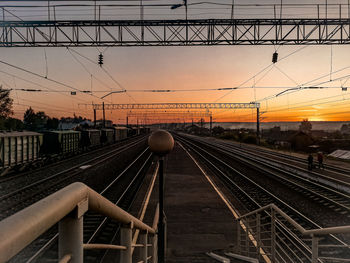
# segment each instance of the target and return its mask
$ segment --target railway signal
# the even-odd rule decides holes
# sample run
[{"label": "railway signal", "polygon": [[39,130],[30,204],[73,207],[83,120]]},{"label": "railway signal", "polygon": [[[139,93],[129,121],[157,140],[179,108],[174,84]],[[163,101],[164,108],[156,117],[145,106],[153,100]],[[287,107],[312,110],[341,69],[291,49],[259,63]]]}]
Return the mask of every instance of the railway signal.
[{"label": "railway signal", "polygon": [[98,57],[98,63],[102,68],[103,62],[103,55],[101,52]]},{"label": "railway signal", "polygon": [[274,64],[278,61],[278,54],[276,51],[274,54],[273,52],[272,61]]}]

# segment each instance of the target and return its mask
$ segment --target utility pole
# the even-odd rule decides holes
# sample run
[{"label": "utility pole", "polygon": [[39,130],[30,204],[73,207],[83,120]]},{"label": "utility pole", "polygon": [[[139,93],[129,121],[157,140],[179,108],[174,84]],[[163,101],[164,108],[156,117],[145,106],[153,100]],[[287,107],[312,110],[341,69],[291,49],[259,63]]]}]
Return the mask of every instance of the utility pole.
[{"label": "utility pole", "polygon": [[103,101],[103,128],[105,128],[105,105]]},{"label": "utility pole", "polygon": [[257,128],[256,132],[257,138],[257,143],[259,146],[260,142],[260,110],[261,109],[257,108]]},{"label": "utility pole", "polygon": [[96,128],[96,109],[94,109],[94,128]]},{"label": "utility pole", "polygon": [[129,120],[127,115],[126,120],[126,127],[130,126],[129,125]]},{"label": "utility pole", "polygon": [[212,115],[210,115],[210,134],[212,134]]}]

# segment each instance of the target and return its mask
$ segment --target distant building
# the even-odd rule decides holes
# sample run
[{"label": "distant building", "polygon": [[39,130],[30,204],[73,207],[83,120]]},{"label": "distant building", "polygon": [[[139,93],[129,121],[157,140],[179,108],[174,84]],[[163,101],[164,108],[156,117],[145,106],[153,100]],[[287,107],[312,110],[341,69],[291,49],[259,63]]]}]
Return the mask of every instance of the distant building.
[{"label": "distant building", "polygon": [[[113,121],[109,120],[105,120],[105,126],[106,128],[110,128],[113,127]],[[96,122],[96,126],[99,127],[103,127],[103,120],[97,120]]]},{"label": "distant building", "polygon": [[340,130],[343,135],[350,135],[350,124],[343,124]]},{"label": "distant building", "polygon": [[61,130],[70,130],[74,129],[78,127],[91,127],[95,124],[89,120],[84,120],[80,122],[74,122],[73,119],[70,121],[66,119],[65,120],[61,120],[58,125],[58,129]]},{"label": "distant building", "polygon": [[314,140],[311,136],[311,135],[302,131],[299,131],[290,137],[289,142],[291,143],[291,147],[295,150],[297,150],[308,151],[308,147],[313,144],[314,144]]}]

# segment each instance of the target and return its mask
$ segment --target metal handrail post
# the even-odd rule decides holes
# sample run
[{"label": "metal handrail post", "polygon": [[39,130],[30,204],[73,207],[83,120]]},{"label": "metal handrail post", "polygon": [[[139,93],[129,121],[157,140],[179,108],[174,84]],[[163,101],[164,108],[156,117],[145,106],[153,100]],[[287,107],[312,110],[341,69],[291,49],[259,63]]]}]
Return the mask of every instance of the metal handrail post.
[{"label": "metal handrail post", "polygon": [[241,252],[241,231],[240,220],[237,220],[237,253],[240,254]]},{"label": "metal handrail post", "polygon": [[272,207],[271,216],[271,261],[274,263],[276,262],[276,228],[275,221],[276,213],[274,209]]},{"label": "metal handrail post", "polygon": [[256,249],[257,247],[257,258],[259,261],[260,257],[261,240],[261,234],[260,223],[261,217],[259,213],[258,212],[256,219],[256,225],[257,231],[256,229],[257,236],[256,240],[257,244]]},{"label": "metal handrail post", "polygon": [[160,157],[159,160],[159,212],[158,233],[158,240],[159,238],[158,247],[158,262],[160,263],[164,263],[165,261],[165,235],[164,214],[164,167],[163,163],[164,163],[163,157]]},{"label": "metal handrail post", "polygon": [[79,218],[68,215],[59,222],[59,260],[70,254],[71,258],[70,263],[83,263],[83,216],[79,217]]},{"label": "metal handrail post", "polygon": [[155,263],[159,262],[158,261],[158,253],[157,255],[158,249],[158,236],[159,235],[156,234],[152,235],[152,261],[150,262]]},{"label": "metal handrail post", "polygon": [[127,263],[132,263],[132,231],[133,225],[131,222],[130,224],[124,225],[121,228],[121,245],[126,247],[126,250],[122,250],[120,254],[120,262]]},{"label": "metal handrail post", "polygon": [[317,263],[318,261],[318,245],[319,239],[316,235],[312,235],[312,263]]},{"label": "metal handrail post", "polygon": [[152,243],[152,263],[157,263],[158,261],[158,235],[157,233],[158,229],[157,229],[159,218],[159,205],[158,203],[156,209],[152,226],[152,228],[156,230],[157,231],[153,234],[152,235],[151,241]]},{"label": "metal handrail post", "polygon": [[140,235],[140,243],[144,246],[141,249],[141,260],[145,263],[149,262],[148,261],[148,235],[147,231],[142,231]]},{"label": "metal handrail post", "polygon": [[250,228],[249,224],[249,220],[247,217],[246,227],[245,236],[246,252],[246,256],[249,257],[250,255],[250,250],[249,235]]}]

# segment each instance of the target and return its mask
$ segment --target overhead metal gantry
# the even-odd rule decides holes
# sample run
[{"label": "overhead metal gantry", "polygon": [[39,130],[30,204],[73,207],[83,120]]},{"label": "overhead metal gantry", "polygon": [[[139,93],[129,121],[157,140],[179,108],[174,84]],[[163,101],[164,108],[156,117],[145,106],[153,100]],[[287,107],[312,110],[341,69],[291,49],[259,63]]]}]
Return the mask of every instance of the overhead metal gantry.
[{"label": "overhead metal gantry", "polygon": [[[92,104],[93,110],[103,110],[103,108],[106,110],[121,110],[144,109],[260,109],[260,103],[250,102],[252,103],[156,103],[134,104]],[[85,105],[91,105],[90,103]]]},{"label": "overhead metal gantry", "polygon": [[170,117],[168,118],[177,117],[189,118],[202,117],[211,117],[212,113],[208,111],[203,111],[199,112],[193,111],[153,111],[151,112],[147,111],[145,112],[128,112],[127,115],[129,117],[136,117],[145,118],[156,117],[161,116],[162,118],[165,117]]},{"label": "overhead metal gantry", "polygon": [[223,45],[311,45],[344,44],[350,44],[350,19],[338,18],[340,19],[220,19],[178,20],[118,20],[46,21],[0,21],[0,47],[58,47],[111,46],[200,46]]},{"label": "overhead metal gantry", "polygon": [[[157,103],[135,104],[104,104],[106,103],[98,104],[92,104],[94,111],[99,110],[127,110],[156,109],[160,109],[164,110],[166,109],[170,110],[189,109],[203,109],[207,110],[212,109],[257,109],[257,136],[259,139],[260,133],[260,103],[254,102],[248,103]],[[210,114],[210,127],[212,127],[212,117]],[[84,104],[87,106],[90,104]]]}]

